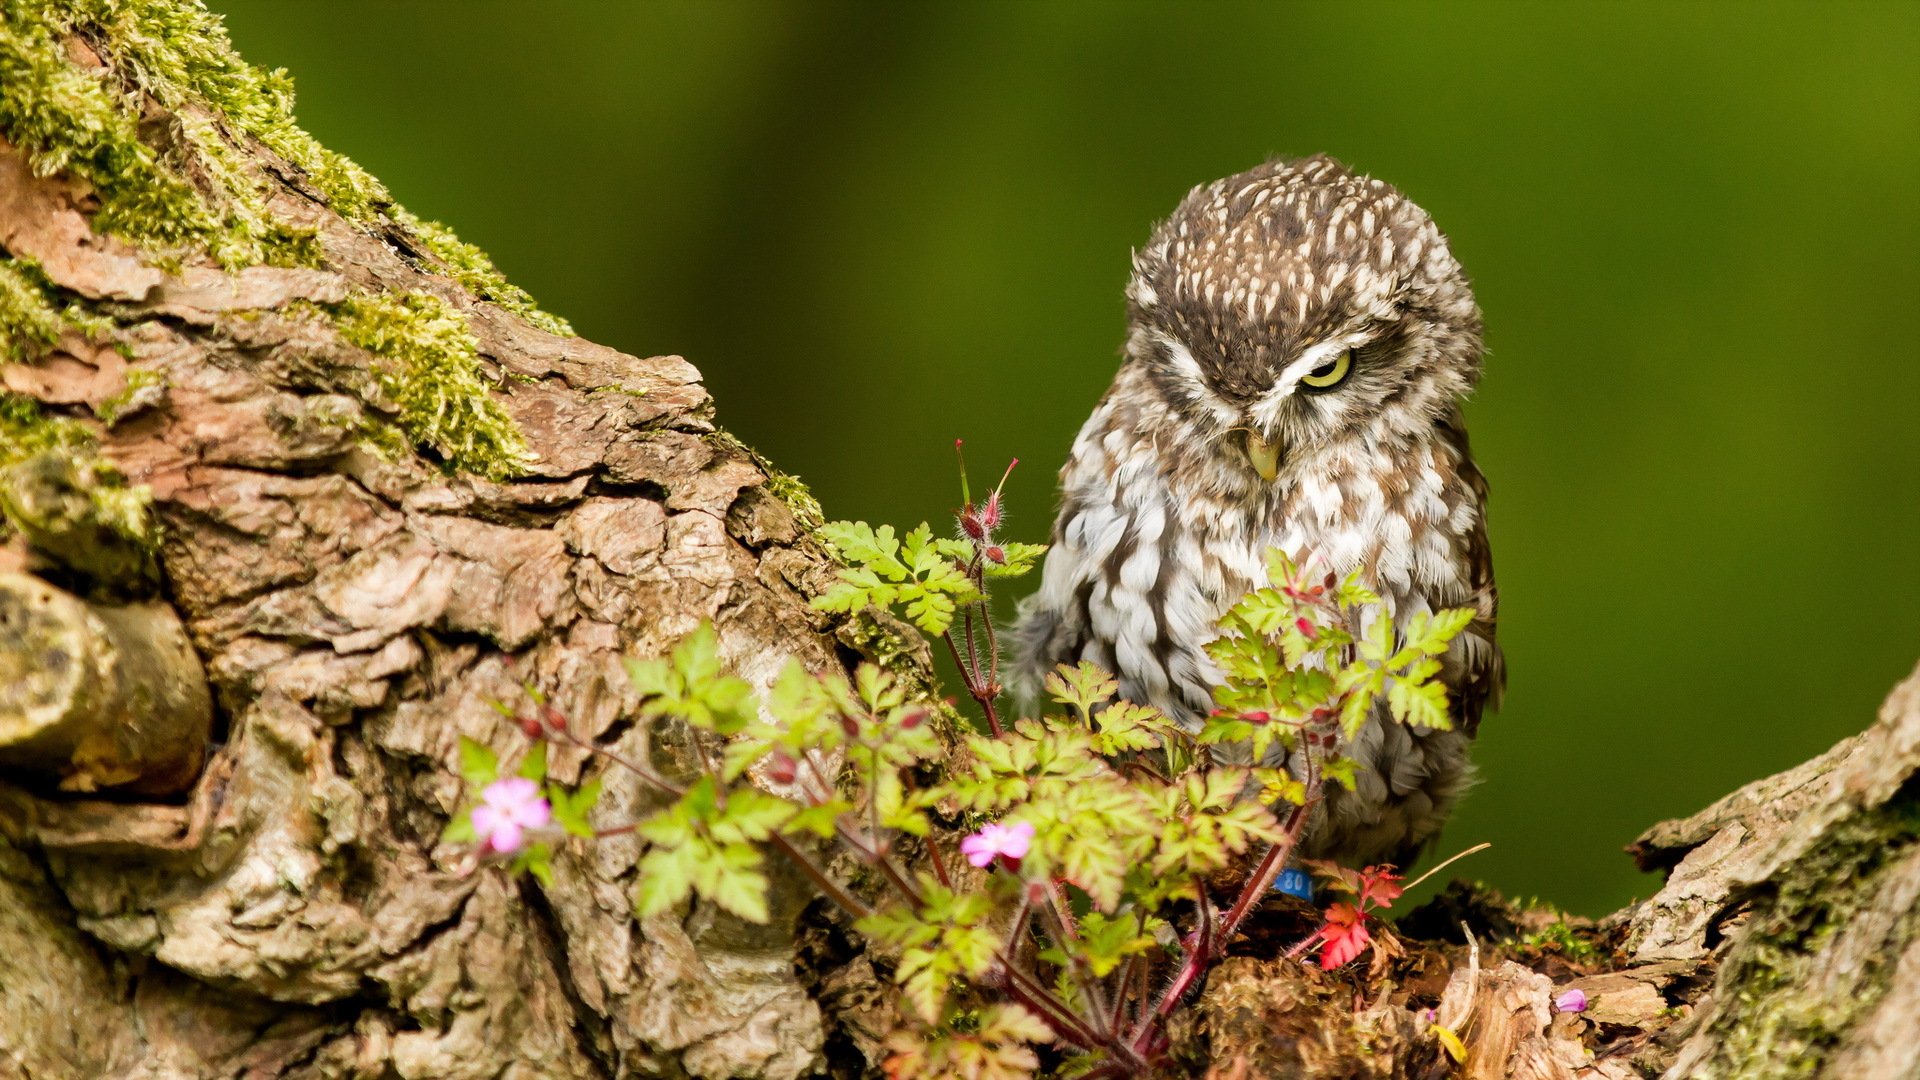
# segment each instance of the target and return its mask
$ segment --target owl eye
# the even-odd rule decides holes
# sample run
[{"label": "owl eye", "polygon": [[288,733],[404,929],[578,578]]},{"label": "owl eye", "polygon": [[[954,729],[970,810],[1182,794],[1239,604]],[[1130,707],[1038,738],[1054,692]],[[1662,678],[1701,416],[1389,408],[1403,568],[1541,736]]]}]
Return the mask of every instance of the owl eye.
[{"label": "owl eye", "polygon": [[1342,351],[1325,364],[1307,373],[1300,378],[1299,383],[1308,393],[1320,393],[1334,389],[1346,380],[1352,370],[1352,351],[1348,349]]}]

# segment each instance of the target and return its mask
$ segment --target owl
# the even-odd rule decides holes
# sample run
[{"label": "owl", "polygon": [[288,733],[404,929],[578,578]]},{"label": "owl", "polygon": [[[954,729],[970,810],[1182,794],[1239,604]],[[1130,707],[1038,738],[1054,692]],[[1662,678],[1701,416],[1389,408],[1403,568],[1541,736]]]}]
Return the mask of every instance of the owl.
[{"label": "owl", "polygon": [[1474,388],[1482,365],[1481,317],[1467,280],[1430,216],[1393,188],[1321,156],[1268,163],[1193,190],[1134,257],[1122,364],[1111,386],[1079,432],[1061,476],[1061,500],[1040,587],[1023,605],[1015,634],[1015,686],[1029,695],[1053,665],[1088,660],[1116,674],[1124,695],[1196,728],[1211,709],[1218,672],[1204,651],[1222,614],[1250,590],[1267,585],[1266,555],[1272,548],[1343,574],[1357,567],[1382,601],[1363,620],[1466,606],[1478,614],[1442,659],[1454,716],[1452,730],[1415,729],[1393,721],[1383,703],[1344,750],[1362,766],[1353,792],[1331,785],[1302,842],[1304,856],[1407,865],[1435,834],[1472,778],[1468,749],[1484,709],[1498,704],[1505,666],[1495,639],[1497,596],[1485,524],[1486,481],[1472,459],[1459,402]]}]

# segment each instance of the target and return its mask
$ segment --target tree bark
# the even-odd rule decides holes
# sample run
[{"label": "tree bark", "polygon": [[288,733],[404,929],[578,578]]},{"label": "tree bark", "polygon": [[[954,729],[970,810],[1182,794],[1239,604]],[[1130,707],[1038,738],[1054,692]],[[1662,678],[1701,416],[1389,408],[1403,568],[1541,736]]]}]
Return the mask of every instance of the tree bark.
[{"label": "tree bark", "polygon": [[[571,336],[450,234],[406,215],[373,181],[299,132],[275,83],[236,61],[213,20],[184,0],[46,5],[0,0],[0,501],[9,522],[0,556],[0,669],[18,675],[0,705],[0,1074],[30,1077],[544,1077],[873,1075],[892,1012],[884,959],[867,957],[791,872],[776,881],[771,923],[752,926],[702,905],[643,921],[632,914],[640,840],[625,835],[560,853],[552,886],[466,872],[437,838],[462,794],[451,764],[463,734],[513,756],[525,737],[490,705],[543,692],[582,737],[639,759],[655,753],[619,661],[663,650],[710,618],[736,671],[763,686],[789,656],[821,670],[870,655],[928,685],[926,650],[875,621],[834,622],[807,605],[833,578],[810,497],[719,429],[696,370],[678,357],[634,358]],[[1818,759],[1641,837],[1637,857],[1672,871],[1659,896],[1595,924],[1563,921],[1460,887],[1408,921],[1407,955],[1332,975],[1272,956],[1285,911],[1263,917],[1175,1023],[1171,1074],[1496,1077],[1755,1076],[1914,1077],[1920,1003],[1920,851],[1913,772],[1920,763],[1920,676],[1898,689],[1875,727]],[[602,775],[609,824],[649,806],[649,792],[621,771]],[[1598,956],[1528,944],[1550,922]],[[1551,998],[1573,985],[1589,993],[1587,1012],[1555,1012]],[[595,766],[556,747],[552,769],[570,781]],[[1460,1038],[1466,1060],[1450,1063],[1439,1028]]]},{"label": "tree bark", "polygon": [[[620,660],[662,651],[707,618],[739,673],[763,684],[789,656],[817,669],[844,664],[840,628],[806,604],[832,572],[810,533],[811,499],[717,428],[697,371],[676,356],[638,358],[541,328],[476,291],[469,251],[379,200],[344,215],[310,170],[269,147],[292,139],[191,82],[195,44],[223,48],[216,26],[185,3],[158,3],[97,21],[86,5],[11,5],[0,44],[6,108],[0,111],[0,249],[43,317],[7,314],[5,464],[44,446],[116,494],[41,516],[23,477],[9,471],[6,568],[42,575],[3,581],[61,604],[60,632],[5,659],[28,670],[112,653],[107,675],[137,658],[86,620],[129,603],[178,617],[197,659],[182,681],[219,705],[217,730],[190,736],[193,766],[144,786],[96,768],[98,798],[60,791],[81,739],[44,740],[11,757],[0,817],[0,1074],[40,1077],[365,1076],[796,1076],[815,1070],[842,1024],[823,1016],[818,976],[794,962],[807,894],[792,878],[777,883],[772,923],[755,927],[703,907],[641,922],[631,912],[639,843],[629,836],[560,854],[551,889],[462,870],[437,839],[462,792],[449,767],[462,734],[513,756],[526,738],[489,705],[538,687],[586,738],[644,760],[651,750]],[[219,260],[217,242],[162,245],[103,229],[100,218],[128,193],[56,160],[30,116],[84,107],[89,85],[123,111],[162,177],[175,177],[222,230],[247,200],[289,236],[293,258]],[[519,468],[494,469],[452,425],[407,424],[420,341],[427,375],[464,360],[525,447]],[[101,705],[98,677],[46,690],[35,703],[63,723],[125,728],[126,712]],[[604,814],[618,821],[651,797],[620,772],[605,775]],[[583,756],[555,748],[554,773],[578,778]],[[439,381],[444,415],[480,408]],[[367,310],[396,317],[385,337],[353,321]],[[451,312],[451,339],[435,338],[427,317]],[[53,72],[35,32],[59,47]]]}]

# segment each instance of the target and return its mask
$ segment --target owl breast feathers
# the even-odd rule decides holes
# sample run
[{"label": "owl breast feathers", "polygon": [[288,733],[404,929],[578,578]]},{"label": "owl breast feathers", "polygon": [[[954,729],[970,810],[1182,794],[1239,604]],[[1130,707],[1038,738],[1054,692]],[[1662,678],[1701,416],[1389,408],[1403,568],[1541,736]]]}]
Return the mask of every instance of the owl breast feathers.
[{"label": "owl breast feathers", "polygon": [[1476,384],[1482,358],[1480,315],[1463,272],[1428,215],[1390,186],[1318,157],[1274,162],[1193,190],[1134,258],[1124,359],[1112,385],[1080,431],[1061,475],[1061,503],[1039,591],[1021,607],[1016,678],[1028,694],[1054,664],[1088,660],[1117,674],[1126,698],[1155,706],[1192,727],[1210,712],[1217,673],[1203,650],[1225,609],[1265,581],[1266,552],[1274,548],[1342,574],[1358,566],[1383,603],[1368,618],[1467,606],[1479,615],[1445,655],[1442,675],[1455,709],[1453,731],[1409,729],[1379,709],[1345,750],[1362,765],[1355,792],[1333,788],[1312,821],[1302,853],[1360,863],[1409,862],[1434,835],[1471,779],[1468,748],[1484,708],[1497,704],[1505,673],[1495,638],[1497,597],[1484,520],[1486,482],[1472,461],[1459,403]]}]

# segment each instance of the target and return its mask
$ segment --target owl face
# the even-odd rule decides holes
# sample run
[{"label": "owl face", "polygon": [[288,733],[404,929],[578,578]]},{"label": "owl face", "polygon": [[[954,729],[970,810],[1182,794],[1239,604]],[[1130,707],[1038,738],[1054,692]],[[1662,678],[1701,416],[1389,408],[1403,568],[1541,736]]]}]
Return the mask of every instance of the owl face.
[{"label": "owl face", "polygon": [[1392,188],[1318,156],[1304,161],[1271,163],[1193,190],[1135,258],[1129,289],[1129,362],[1142,366],[1164,406],[1202,435],[1205,445],[1237,455],[1235,465],[1268,482],[1338,443],[1416,438],[1473,388],[1481,366],[1480,317],[1464,274],[1428,214]]}]

